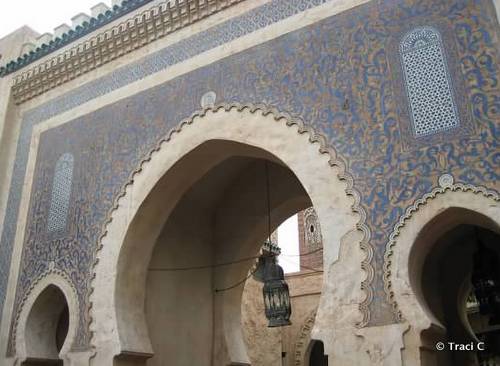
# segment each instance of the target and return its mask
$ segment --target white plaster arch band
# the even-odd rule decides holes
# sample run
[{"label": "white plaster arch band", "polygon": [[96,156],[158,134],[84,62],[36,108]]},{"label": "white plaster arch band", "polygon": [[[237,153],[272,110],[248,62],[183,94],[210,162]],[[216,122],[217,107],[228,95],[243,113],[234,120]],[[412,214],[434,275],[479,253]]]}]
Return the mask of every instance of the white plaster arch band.
[{"label": "white plaster arch band", "polygon": [[76,336],[79,319],[79,306],[77,296],[75,291],[71,284],[70,280],[62,272],[52,271],[41,275],[37,281],[35,281],[33,286],[24,299],[21,304],[21,309],[15,320],[14,331],[13,336],[15,340],[15,357],[21,362],[29,356],[29,351],[26,344],[26,334],[25,334],[30,313],[38,297],[50,286],[55,286],[61,291],[65,298],[69,314],[69,325],[67,334],[63,345],[59,353],[59,358],[64,359],[68,353],[70,353]]},{"label": "white plaster arch band", "polygon": [[[345,164],[335,151],[327,146],[325,138],[315,133],[301,121],[267,107],[235,104],[210,107],[194,114],[169,133],[144,160],[133,174],[116,201],[103,230],[103,235],[96,255],[91,298],[91,320],[92,346],[111,356],[126,352],[149,354],[152,350],[145,325],[127,331],[124,319],[119,319],[116,304],[119,290],[115,281],[130,227],[141,206],[149,204],[147,197],[159,180],[173,168],[178,161],[203,143],[212,140],[228,140],[259,148],[277,157],[294,173],[308,194],[318,214],[325,242],[324,259],[326,269],[338,260],[341,238],[352,230],[360,230],[364,236],[359,245],[366,253],[366,257],[359,267],[367,272],[363,286],[367,299],[359,306],[364,315],[364,324],[369,320],[367,305],[372,298],[368,285],[373,277],[370,263],[372,251],[368,243],[369,231],[365,223],[366,214],[359,204],[359,194],[354,190],[352,177],[345,170]],[[135,322],[144,315],[133,314],[129,320]],[[109,359],[95,362],[109,362]],[[145,324],[142,318],[138,323]]]},{"label": "white plaster arch band", "polygon": [[[399,322],[406,321],[419,330],[427,329],[433,324],[443,329],[442,324],[435,318],[422,300],[421,295],[416,293],[410,270],[410,261],[416,245],[429,229],[429,225],[433,223],[432,232],[433,236],[436,240],[447,231],[460,224],[470,224],[487,227],[493,230],[500,228],[500,198],[497,192],[481,187],[453,182],[453,177],[446,174],[440,178],[440,186],[425,195],[408,208],[394,228],[386,247],[384,262],[384,285],[387,297],[393,309],[395,320]],[[463,212],[463,215],[447,215],[453,212]]]}]

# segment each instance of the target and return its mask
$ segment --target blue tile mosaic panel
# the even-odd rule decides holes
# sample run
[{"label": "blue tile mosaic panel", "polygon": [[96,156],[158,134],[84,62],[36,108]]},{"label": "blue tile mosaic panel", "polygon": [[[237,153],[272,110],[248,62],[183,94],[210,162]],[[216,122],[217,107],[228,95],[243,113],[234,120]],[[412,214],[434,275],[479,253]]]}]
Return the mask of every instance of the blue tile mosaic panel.
[{"label": "blue tile mosaic panel", "polygon": [[74,159],[73,155],[69,153],[64,153],[56,162],[52,188],[52,195],[49,212],[47,226],[47,231],[52,232],[56,232],[64,229],[66,225],[72,185]]},{"label": "blue tile mosaic panel", "polygon": [[[215,92],[218,102],[262,103],[299,117],[321,134],[346,160],[356,188],[361,194],[361,204],[368,214],[367,223],[372,229],[370,243],[374,249],[373,266],[376,274],[372,284],[374,299],[370,307],[372,324],[385,324],[393,322],[392,311],[386,302],[382,279],[382,267],[385,244],[394,225],[407,207],[437,184],[438,177],[449,172],[460,182],[491,187],[491,182],[499,182],[500,160],[500,100],[498,51],[493,39],[499,36],[497,22],[489,0],[461,0],[445,1],[423,0],[383,0],[371,2],[247,50],[100,109],[43,133],[41,137],[16,300],[16,306],[29,288],[31,281],[52,263],[67,274],[78,290],[81,314],[76,349],[87,349],[90,334],[87,314],[90,273],[103,222],[120,190],[140,161],[156,143],[181,121],[200,108],[200,98],[209,91]],[[206,42],[213,45],[236,38],[246,32],[321,3],[313,0],[275,0],[239,18],[230,20],[204,33],[202,42],[192,38],[184,40],[178,51],[169,47],[57,98],[25,114],[16,159],[12,186],[0,249],[0,259],[10,261],[10,246],[15,233],[21,185],[23,181],[32,127],[41,121],[189,57],[204,49]],[[456,87],[453,96],[458,106],[460,122],[459,127],[416,139],[411,126],[404,89],[399,48],[403,35],[425,25],[437,29],[441,35],[450,77]],[[45,235],[52,194],[53,168],[60,156],[71,151],[77,163],[73,169],[72,191],[65,234],[54,239]]]},{"label": "blue tile mosaic panel", "polygon": [[0,244],[0,309],[3,308],[12,252],[12,245],[15,235],[19,204],[29,150],[29,143],[33,126],[50,118],[140,79],[176,64],[208,50],[221,45],[262,28],[331,0],[273,0],[242,15],[217,25],[205,32],[191,36],[146,57],[142,60],[120,68],[110,74],[83,85],[61,96],[47,102],[26,112],[23,118],[11,183],[12,190],[7,201],[6,214],[2,229]]}]

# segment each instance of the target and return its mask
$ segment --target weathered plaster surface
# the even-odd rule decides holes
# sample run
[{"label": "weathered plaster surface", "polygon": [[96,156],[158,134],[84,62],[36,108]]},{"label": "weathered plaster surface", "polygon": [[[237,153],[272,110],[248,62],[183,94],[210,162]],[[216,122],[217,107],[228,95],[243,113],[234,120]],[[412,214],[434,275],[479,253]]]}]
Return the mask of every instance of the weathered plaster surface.
[{"label": "weathered plaster surface", "polygon": [[242,306],[242,316],[243,332],[248,353],[252,366],[308,366],[308,353],[311,340],[311,334],[315,321],[322,285],[322,273],[311,273],[303,272],[285,276],[289,285],[292,304],[292,315],[291,319],[292,325],[284,328],[268,328],[265,316],[262,292],[262,283],[258,282],[253,279],[248,280],[243,293]]},{"label": "weathered plaster surface", "polygon": [[282,361],[282,352],[283,348],[282,341],[282,329],[278,328],[267,328],[267,320],[264,314],[264,305],[262,293],[262,284],[250,278],[245,285],[242,302],[242,324],[244,337],[248,355],[252,366],[280,365]]},{"label": "weathered plaster surface", "polygon": [[[221,102],[266,103],[301,118],[325,136],[328,142],[348,160],[348,169],[354,177],[354,187],[361,192],[361,205],[368,214],[366,220],[371,230],[370,243],[374,250],[369,281],[365,286],[368,296],[362,305],[369,306],[372,324],[387,324],[395,321],[386,295],[382,278],[385,247],[393,227],[406,208],[437,184],[438,177],[444,173],[453,173],[457,182],[498,189],[498,93],[498,25],[491,2],[485,0],[463,1],[373,2],[283,36],[192,72],[113,104],[111,99],[98,110],[80,116],[69,123],[42,134],[33,186],[38,195],[32,199],[17,295],[18,304],[38,271],[44,271],[49,257],[57,259],[57,266],[69,273],[84,305],[89,291],[88,281],[94,246],[98,239],[103,222],[116,196],[138,162],[168,131],[198,108],[201,95],[213,89]],[[407,122],[398,112],[402,105],[396,94],[401,87],[397,82],[397,64],[390,53],[400,34],[414,25],[433,24],[442,31],[453,57],[449,59],[457,85],[464,85],[457,93],[467,106],[472,128],[465,134],[449,133],[424,144],[408,145]],[[17,220],[17,213],[33,125],[65,110],[64,104],[75,106],[124,85],[122,80],[134,81],[146,76],[148,68],[141,69],[139,62],[111,84],[92,82],[25,113],[12,182],[1,248],[7,252],[4,260],[9,261]],[[40,241],[47,206],[52,167],[58,156],[68,150],[76,154],[78,175],[71,215],[80,236],[74,256],[67,256],[65,251],[73,241],[75,230],[56,243]]]}]

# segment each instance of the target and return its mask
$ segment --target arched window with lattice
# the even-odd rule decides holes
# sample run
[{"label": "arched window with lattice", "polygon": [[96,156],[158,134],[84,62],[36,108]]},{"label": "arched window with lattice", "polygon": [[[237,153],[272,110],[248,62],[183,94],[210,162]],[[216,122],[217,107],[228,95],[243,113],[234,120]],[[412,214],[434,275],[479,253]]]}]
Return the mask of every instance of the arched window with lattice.
[{"label": "arched window with lattice", "polygon": [[53,232],[63,230],[66,226],[68,212],[72,187],[74,159],[73,155],[69,153],[63,153],[56,162],[52,187],[52,191],[50,207],[47,224],[47,232]]},{"label": "arched window with lattice", "polygon": [[452,83],[441,36],[438,30],[429,26],[415,28],[407,33],[400,42],[399,49],[408,101],[409,112],[415,137],[423,137],[458,127],[460,123],[458,109],[454,99]]}]

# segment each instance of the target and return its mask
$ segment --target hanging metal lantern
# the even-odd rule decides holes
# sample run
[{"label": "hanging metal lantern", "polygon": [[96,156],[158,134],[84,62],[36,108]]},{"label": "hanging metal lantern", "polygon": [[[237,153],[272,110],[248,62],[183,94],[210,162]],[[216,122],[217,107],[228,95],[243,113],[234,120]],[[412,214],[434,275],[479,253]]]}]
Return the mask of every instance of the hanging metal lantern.
[{"label": "hanging metal lantern", "polygon": [[259,259],[258,267],[255,274],[255,278],[263,282],[263,293],[265,308],[265,313],[268,320],[268,327],[277,327],[291,325],[290,319],[291,311],[291,307],[288,284],[284,281],[284,272],[281,266],[277,265],[277,257],[281,251],[278,245],[273,243],[271,239],[271,214],[269,174],[268,162],[265,161],[266,194],[267,210],[268,238],[262,248],[262,253]]},{"label": "hanging metal lantern", "polygon": [[290,319],[291,313],[291,306],[288,285],[284,279],[284,272],[281,266],[277,265],[276,255],[262,255],[263,271],[263,280],[264,284],[263,288],[263,292],[266,316],[269,322],[267,327],[277,327],[291,325]]}]

